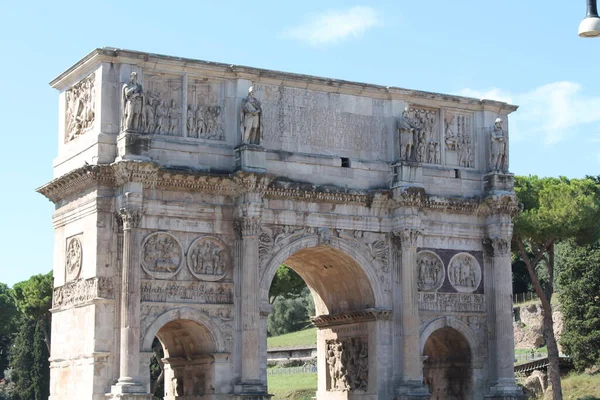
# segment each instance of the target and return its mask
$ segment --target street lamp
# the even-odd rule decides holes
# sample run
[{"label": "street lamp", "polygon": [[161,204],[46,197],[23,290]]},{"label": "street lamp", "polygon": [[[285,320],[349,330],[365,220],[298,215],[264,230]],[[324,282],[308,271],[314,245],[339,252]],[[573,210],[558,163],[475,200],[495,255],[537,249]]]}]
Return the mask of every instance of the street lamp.
[{"label": "street lamp", "polygon": [[579,26],[578,33],[580,37],[591,38],[600,36],[600,17],[598,16],[597,5],[596,0],[587,0],[587,15],[582,21]]}]

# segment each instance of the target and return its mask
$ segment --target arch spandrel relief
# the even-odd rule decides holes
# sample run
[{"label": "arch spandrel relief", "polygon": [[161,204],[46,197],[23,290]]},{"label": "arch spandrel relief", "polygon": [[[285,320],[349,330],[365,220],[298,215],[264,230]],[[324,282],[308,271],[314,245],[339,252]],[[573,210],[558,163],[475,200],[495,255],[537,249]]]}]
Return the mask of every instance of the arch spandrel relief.
[{"label": "arch spandrel relief", "polygon": [[70,281],[74,280],[78,278],[81,270],[82,262],[82,247],[80,239],[77,237],[72,237],[67,240],[65,263],[65,281]]},{"label": "arch spandrel relief", "polygon": [[442,287],[445,279],[445,272],[444,265],[440,257],[431,251],[424,250],[419,252],[417,256],[418,284],[418,289],[422,291],[436,291]]},{"label": "arch spandrel relief", "polygon": [[178,240],[173,236],[164,232],[155,232],[147,236],[144,240],[142,246],[141,265],[146,273],[156,279],[169,279],[174,277],[180,270],[182,266],[183,254],[182,247]]},{"label": "arch spandrel relief", "polygon": [[231,261],[228,249],[222,241],[215,237],[209,236],[204,236],[197,239],[191,244],[187,254],[187,263],[189,271],[198,279],[206,281],[217,281],[223,279],[230,269]]},{"label": "arch spandrel relief", "polygon": [[451,260],[448,267],[448,278],[451,284],[458,292],[465,293],[472,293],[478,288],[481,282],[481,267],[475,257],[467,253],[457,253]]}]

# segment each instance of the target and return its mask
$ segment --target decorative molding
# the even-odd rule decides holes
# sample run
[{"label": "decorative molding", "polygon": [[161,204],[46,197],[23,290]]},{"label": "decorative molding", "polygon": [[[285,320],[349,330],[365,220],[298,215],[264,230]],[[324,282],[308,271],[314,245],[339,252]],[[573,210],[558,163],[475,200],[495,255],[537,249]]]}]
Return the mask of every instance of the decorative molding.
[{"label": "decorative molding", "polygon": [[112,279],[107,277],[96,277],[87,279],[80,279],[75,281],[69,282],[62,286],[54,288],[53,293],[53,308],[79,306],[97,299],[114,299],[114,289]]},{"label": "decorative molding", "polygon": [[313,317],[312,321],[317,328],[322,329],[328,328],[334,326],[352,324],[380,320],[390,319],[392,315],[392,311],[388,309],[373,309],[367,309],[360,311],[353,311],[334,314],[324,315]]}]

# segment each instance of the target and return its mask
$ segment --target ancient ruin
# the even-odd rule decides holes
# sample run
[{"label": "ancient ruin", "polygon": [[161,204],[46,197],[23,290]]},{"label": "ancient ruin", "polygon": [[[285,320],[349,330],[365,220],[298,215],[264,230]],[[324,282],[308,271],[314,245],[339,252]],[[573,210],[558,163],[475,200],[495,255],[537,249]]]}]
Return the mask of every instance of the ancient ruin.
[{"label": "ancient ruin", "polygon": [[318,399],[516,399],[521,393],[514,380],[510,250],[512,219],[518,208],[508,167],[508,116],[517,107],[504,103],[108,48],[96,49],[50,83],[60,92],[59,152],[54,164],[54,179],[37,190],[56,204],[51,363],[51,400],[82,399],[151,399],[149,366],[155,337],[164,349],[165,399],[269,399],[266,374],[266,319],[270,312],[268,292],[277,267],[283,263],[297,271],[310,287],[316,304]]}]

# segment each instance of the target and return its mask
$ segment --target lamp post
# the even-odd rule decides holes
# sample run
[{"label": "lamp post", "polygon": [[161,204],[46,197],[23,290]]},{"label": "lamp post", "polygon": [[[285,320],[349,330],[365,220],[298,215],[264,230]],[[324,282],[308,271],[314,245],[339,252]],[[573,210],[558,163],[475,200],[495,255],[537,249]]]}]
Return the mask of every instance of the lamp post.
[{"label": "lamp post", "polygon": [[582,20],[579,26],[578,33],[580,37],[591,38],[600,36],[600,18],[598,14],[596,0],[587,0],[587,13],[586,17]]}]

